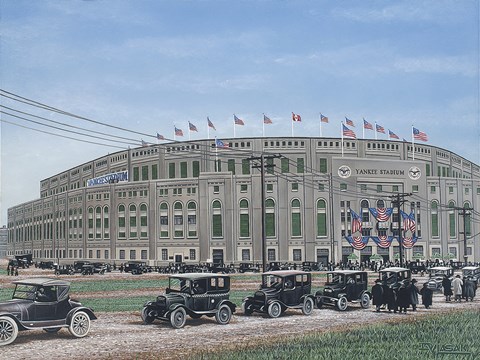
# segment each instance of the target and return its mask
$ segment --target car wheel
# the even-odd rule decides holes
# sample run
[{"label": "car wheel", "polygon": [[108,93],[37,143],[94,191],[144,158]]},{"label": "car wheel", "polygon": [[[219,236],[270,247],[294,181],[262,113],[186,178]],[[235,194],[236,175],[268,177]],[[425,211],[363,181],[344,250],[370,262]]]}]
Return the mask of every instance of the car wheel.
[{"label": "car wheel", "polygon": [[6,316],[2,316],[1,318],[0,316],[0,346],[7,345],[13,342],[16,338],[18,334],[18,327],[15,321],[11,318]]},{"label": "car wheel", "polygon": [[181,328],[185,325],[186,321],[186,313],[184,309],[182,308],[177,308],[171,313],[170,318],[170,322],[172,326],[173,327],[177,329]]},{"label": "car wheel", "polygon": [[345,311],[347,308],[347,298],[344,296],[343,296],[339,298],[336,305],[337,305],[338,310],[343,311]]},{"label": "car wheel", "polygon": [[81,338],[87,335],[90,329],[90,319],[88,315],[84,312],[82,311],[78,311],[73,315],[69,326],[69,330],[72,335],[78,338]]},{"label": "car wheel", "polygon": [[243,314],[249,316],[247,315],[251,315],[253,312],[253,311],[250,307],[250,303],[248,301],[244,301],[243,303],[242,301],[241,307]]},{"label": "car wheel", "polygon": [[225,325],[229,323],[232,315],[232,312],[229,306],[225,304],[222,304],[215,315],[215,318],[218,324],[223,325]]},{"label": "car wheel", "polygon": [[144,323],[145,324],[152,324],[155,319],[155,317],[151,315],[150,314],[150,308],[147,306],[146,306],[142,309],[141,316]]},{"label": "car wheel", "polygon": [[307,316],[312,314],[313,310],[314,304],[313,300],[309,297],[305,298],[302,308],[302,313]]},{"label": "car wheel", "polygon": [[280,303],[276,302],[272,302],[268,307],[268,315],[272,318],[277,318],[281,315],[282,311],[281,312],[281,307]]},{"label": "car wheel", "polygon": [[50,334],[54,334],[58,332],[61,328],[62,327],[58,327],[56,328],[48,328],[42,329],[46,332]]},{"label": "car wheel", "polygon": [[361,297],[361,307],[365,309],[369,308],[370,306],[370,297],[367,293],[363,293]]}]

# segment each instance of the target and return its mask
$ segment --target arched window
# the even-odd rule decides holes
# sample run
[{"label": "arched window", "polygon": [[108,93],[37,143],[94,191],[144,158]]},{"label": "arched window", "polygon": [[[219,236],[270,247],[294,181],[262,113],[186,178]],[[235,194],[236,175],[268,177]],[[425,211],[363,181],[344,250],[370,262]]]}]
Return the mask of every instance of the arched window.
[{"label": "arched window", "polygon": [[244,199],[243,198],[240,202],[240,237],[249,237],[250,235],[250,231],[249,212],[249,205],[248,200]]},{"label": "arched window", "polygon": [[109,237],[109,208],[108,206],[104,206],[103,211],[103,225],[104,235],[104,239],[108,239]]},{"label": "arched window", "polygon": [[160,204],[159,216],[161,217],[159,218],[160,224],[160,236],[161,238],[165,238],[169,237],[169,222],[168,207],[168,203],[164,202]]},{"label": "arched window", "polygon": [[438,237],[439,235],[438,213],[438,205],[437,201],[432,201],[431,204],[431,233],[432,237]]},{"label": "arched window", "polygon": [[129,230],[130,238],[137,238],[138,234],[137,227],[138,222],[137,219],[137,214],[136,209],[137,211],[136,205],[132,204],[129,207],[129,224],[130,228]]},{"label": "arched window", "polygon": [[265,224],[266,236],[269,237],[275,237],[276,233],[275,212],[275,203],[273,199],[267,199],[265,202]]},{"label": "arched window", "polygon": [[88,237],[89,239],[93,239],[94,237],[94,211],[93,207],[89,207],[87,211],[88,213]]},{"label": "arched window", "polygon": [[222,213],[222,206],[220,201],[216,200],[212,202],[212,237],[222,237],[223,235]]},{"label": "arched window", "polygon": [[302,234],[301,228],[302,230],[301,216],[300,201],[297,199],[293,199],[291,202],[291,236],[301,236]]},{"label": "arched window", "polygon": [[[471,212],[467,211],[465,211],[465,235],[468,236],[466,237],[471,236]],[[471,209],[470,203],[469,202],[465,202],[463,207],[465,208],[463,209]]]},{"label": "arched window", "polygon": [[317,237],[323,237],[327,235],[327,227],[326,206],[326,201],[322,199],[321,199],[317,201]]},{"label": "arched window", "polygon": [[148,208],[146,204],[141,204],[140,207],[140,235],[143,239],[144,238],[148,237]]},{"label": "arched window", "polygon": [[377,208],[385,208],[385,201],[383,200],[377,200]]},{"label": "arched window", "polygon": [[197,237],[197,205],[194,201],[190,201],[187,205],[187,210],[188,214],[187,215],[188,237]]},{"label": "arched window", "polygon": [[122,203],[118,208],[118,237],[121,238],[125,238],[126,236],[126,214],[125,207]]},{"label": "arched window", "polygon": [[368,200],[362,200],[360,205],[361,207],[361,214],[362,222],[370,222],[369,201],[368,203]]},{"label": "arched window", "polygon": [[448,212],[449,222],[449,237],[452,238],[456,238],[456,213],[454,207],[455,209],[455,203],[454,201],[450,201],[448,204],[448,208],[449,208]]},{"label": "arched window", "polygon": [[184,235],[184,225],[183,208],[183,204],[178,201],[174,203],[174,237],[183,237]]}]

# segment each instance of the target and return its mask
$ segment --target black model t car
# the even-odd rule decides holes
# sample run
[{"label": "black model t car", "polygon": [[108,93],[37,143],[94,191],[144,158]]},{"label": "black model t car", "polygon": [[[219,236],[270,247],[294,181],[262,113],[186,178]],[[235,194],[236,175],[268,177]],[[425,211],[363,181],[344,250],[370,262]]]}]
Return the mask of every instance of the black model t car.
[{"label": "black model t car", "polygon": [[477,288],[480,281],[480,267],[478,266],[466,266],[462,268],[462,273],[464,278],[470,278],[475,284],[475,288]]},{"label": "black model t car", "polygon": [[369,308],[370,304],[371,295],[369,291],[367,291],[368,283],[368,273],[364,271],[344,270],[340,270],[327,273],[327,281],[323,290],[324,291],[317,291],[315,295],[317,307],[320,308],[324,305],[331,305],[336,306],[337,309],[343,311],[347,309],[347,302],[359,302],[362,308]]},{"label": "black model t car", "polygon": [[235,311],[236,305],[229,300],[230,284],[230,279],[228,275],[205,273],[174,274],[169,277],[169,285],[164,294],[158,296],[156,300],[148,302],[144,305],[141,315],[144,323],[148,324],[152,323],[155,319],[169,321],[174,328],[182,328],[186,322],[186,315],[196,319],[204,315],[210,317],[215,316],[217,323],[224,325],[229,323],[232,315]]},{"label": "black model t car", "polygon": [[433,267],[429,269],[429,278],[427,287],[434,291],[441,291],[443,287],[442,286],[442,282],[445,276],[451,280],[453,280],[454,272],[453,268],[449,267],[441,266],[437,267]]},{"label": "black model t car", "polygon": [[19,330],[42,329],[50,333],[56,333],[63,327],[67,327],[72,335],[79,338],[86,336],[90,329],[90,320],[96,319],[92,309],[83,306],[79,303],[70,299],[69,292],[70,283],[66,281],[47,278],[33,278],[13,282],[16,286],[11,300],[0,303],[0,346],[10,344],[16,339]]},{"label": "black model t car", "polygon": [[411,270],[406,268],[398,267],[388,267],[390,268],[385,268],[379,271],[379,278],[384,286],[385,285],[394,290],[398,290],[404,284],[411,281]]},{"label": "black model t car", "polygon": [[307,272],[291,270],[280,270],[278,271],[267,272],[262,274],[262,283],[259,290],[252,296],[245,298],[242,303],[242,310],[245,315],[249,315],[254,312],[267,313],[270,317],[275,318],[279,317],[282,313],[288,309],[301,309],[304,315],[311,315],[314,305],[314,297],[311,293],[311,274]]}]

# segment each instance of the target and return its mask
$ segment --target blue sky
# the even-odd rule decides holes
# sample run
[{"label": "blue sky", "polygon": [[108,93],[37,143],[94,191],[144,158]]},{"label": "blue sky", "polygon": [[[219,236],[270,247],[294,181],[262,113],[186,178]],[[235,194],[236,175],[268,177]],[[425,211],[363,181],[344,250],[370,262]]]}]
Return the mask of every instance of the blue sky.
[{"label": "blue sky", "polygon": [[[233,113],[243,119],[246,125],[236,128],[236,137],[262,136],[262,113],[274,121],[264,129],[267,136],[291,136],[291,112],[300,113],[303,122],[295,124],[295,136],[319,136],[319,112],[329,117],[330,123],[323,126],[323,136],[340,137],[340,123],[346,116],[354,121],[357,137],[362,137],[362,118],[391,130],[401,138],[411,139],[411,125],[428,134],[430,144],[451,150],[476,163],[480,163],[479,68],[479,4],[475,0],[389,1],[246,1],[48,0],[0,0],[0,89],[95,120],[153,135],[157,132],[172,139],[174,126],[183,129],[188,140],[187,123],[192,122],[200,131],[191,134],[191,140],[207,137],[206,117],[210,118],[217,129],[209,137],[233,138]],[[29,130],[1,122],[1,224],[6,224],[7,208],[39,197],[39,183],[43,179],[118,149],[77,142]],[[2,97],[0,104],[57,121],[141,140],[143,136],[125,133],[27,106]],[[54,131],[1,114],[1,119],[49,131]],[[374,132],[366,131],[366,138],[375,138]]]}]

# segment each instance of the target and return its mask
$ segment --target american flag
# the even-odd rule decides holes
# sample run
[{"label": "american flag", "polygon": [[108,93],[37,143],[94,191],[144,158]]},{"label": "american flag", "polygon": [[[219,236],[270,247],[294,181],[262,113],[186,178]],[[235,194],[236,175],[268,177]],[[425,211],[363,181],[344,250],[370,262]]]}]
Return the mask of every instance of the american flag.
[{"label": "american flag", "polygon": [[399,139],[399,137],[389,129],[388,131],[389,133],[389,138],[395,139]]},{"label": "american flag", "polygon": [[222,140],[216,139],[215,140],[215,144],[217,148],[229,148],[229,144],[224,143]]},{"label": "american flag", "polygon": [[372,214],[377,221],[382,222],[387,222],[390,217],[393,211],[393,208],[369,208],[370,213]]},{"label": "american flag", "polygon": [[175,135],[178,136],[184,136],[183,133],[184,132],[180,129],[175,127]]},{"label": "american flag", "polygon": [[264,124],[272,124],[272,120],[268,117],[265,115],[264,114],[264,118],[263,120]]},{"label": "american flag", "polygon": [[366,247],[366,242],[363,241],[362,230],[362,225],[361,220],[359,215],[355,213],[351,208],[350,212],[352,216],[351,225],[351,241],[350,243],[355,249],[360,250]]},{"label": "american flag", "polygon": [[213,128],[215,131],[216,129],[214,125],[207,116],[208,127]]},{"label": "american flag", "polygon": [[[393,237],[385,235],[379,235],[377,238],[376,240],[375,238],[376,237],[372,237],[374,241],[379,247],[384,248],[389,248],[391,245],[393,238]],[[377,239],[378,239],[378,241],[376,241]]]},{"label": "american flag", "polygon": [[427,134],[418,130],[417,128],[413,127],[413,138],[417,140],[424,141],[428,141],[428,139]]},{"label": "american flag", "polygon": [[381,133],[385,133],[385,129],[380,125],[376,124],[376,131]]},{"label": "american flag", "polygon": [[402,211],[401,210],[401,214],[403,219],[403,246],[406,248],[412,248],[416,242],[417,238],[415,234],[416,230],[416,226],[415,217],[414,213],[412,212],[408,215]]},{"label": "american flag", "polygon": [[350,118],[349,120],[346,116],[345,118],[346,120],[346,124],[350,126],[355,127],[354,123]]},{"label": "american flag", "polygon": [[324,116],[325,115],[320,114],[320,118],[321,122],[328,123],[329,121],[328,117]]},{"label": "american flag", "polygon": [[295,122],[301,122],[301,116],[298,114],[296,114],[292,112],[292,120]]},{"label": "american flag", "polygon": [[190,122],[189,123],[189,130],[192,131],[198,132],[198,131],[195,125]]},{"label": "american flag", "polygon": [[239,125],[243,126],[244,124],[243,120],[242,120],[235,115],[234,116],[234,121],[235,125]]},{"label": "american flag", "polygon": [[373,130],[373,125],[364,119],[363,120],[364,124],[364,128],[366,129]]},{"label": "american flag", "polygon": [[348,128],[343,124],[342,123],[343,131],[343,136],[352,138],[356,139],[356,135],[355,134],[352,130]]},{"label": "american flag", "polygon": [[156,136],[158,140],[165,140],[165,137],[164,136],[159,134],[158,132]]},{"label": "american flag", "polygon": [[142,147],[147,147],[148,145],[149,144],[142,139],[141,141]]}]

